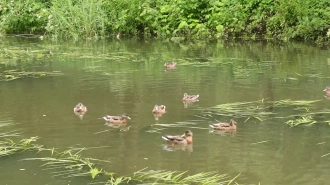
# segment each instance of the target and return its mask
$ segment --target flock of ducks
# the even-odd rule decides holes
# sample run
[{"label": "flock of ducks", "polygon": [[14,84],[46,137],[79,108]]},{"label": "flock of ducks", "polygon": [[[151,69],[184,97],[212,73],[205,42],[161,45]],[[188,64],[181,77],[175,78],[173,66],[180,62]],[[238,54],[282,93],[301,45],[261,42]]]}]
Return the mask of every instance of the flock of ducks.
[{"label": "flock of ducks", "polygon": [[[163,139],[173,145],[178,144],[192,144],[193,140],[193,134],[191,130],[187,130],[183,135],[168,135],[162,136]],[[125,112],[123,115],[119,116],[113,116],[107,115],[103,117],[104,120],[109,123],[122,124],[126,124],[128,120],[132,120],[131,119]],[[229,123],[217,123],[209,125],[212,129],[219,130],[235,130],[237,129],[236,122],[232,120],[231,119]],[[153,115],[154,113],[155,118],[157,118],[161,116],[165,113],[166,113],[166,106],[164,105],[155,105],[152,111]],[[73,109],[75,114],[81,117],[87,112],[87,107],[81,103],[78,103]],[[189,95],[186,93],[184,93],[182,100],[185,103],[190,103],[199,101],[199,94],[195,95]],[[164,64],[164,68],[169,69],[176,69],[176,62],[167,62]],[[327,94],[329,91],[329,96],[330,94],[330,87],[327,87]]]}]

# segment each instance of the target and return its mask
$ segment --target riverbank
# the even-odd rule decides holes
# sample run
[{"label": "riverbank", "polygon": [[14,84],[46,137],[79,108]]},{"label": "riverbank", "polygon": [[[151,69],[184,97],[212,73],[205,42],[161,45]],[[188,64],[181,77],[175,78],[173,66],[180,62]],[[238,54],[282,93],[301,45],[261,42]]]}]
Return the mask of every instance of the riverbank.
[{"label": "riverbank", "polygon": [[297,0],[290,1],[280,0],[275,1],[269,0],[223,1],[194,1],[172,0],[168,1],[162,0],[153,1],[143,0],[116,0],[112,1],[96,0],[30,0],[18,3],[6,0],[0,3],[0,34],[43,34],[55,39],[62,37],[69,39],[90,38],[97,38],[120,34],[131,35],[142,35],[148,37],[181,37],[198,39],[203,38],[234,38],[241,37],[254,39],[261,38],[287,40],[292,39],[314,41],[320,43],[329,43],[330,33],[330,2],[326,0],[301,1]]}]

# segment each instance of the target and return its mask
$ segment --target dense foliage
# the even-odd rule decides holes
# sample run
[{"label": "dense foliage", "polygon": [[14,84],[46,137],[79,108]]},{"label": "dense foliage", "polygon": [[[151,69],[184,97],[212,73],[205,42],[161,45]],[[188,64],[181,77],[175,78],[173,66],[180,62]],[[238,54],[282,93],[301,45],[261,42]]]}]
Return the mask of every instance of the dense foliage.
[{"label": "dense foliage", "polygon": [[219,37],[261,37],[276,38],[285,40],[290,39],[313,40],[324,42],[330,39],[330,1],[326,0],[293,0],[289,1],[283,0],[202,0],[121,0],[31,0],[24,1],[2,0],[0,4],[0,33],[45,33],[54,37],[63,36],[76,39],[80,37],[90,38],[119,33],[133,35],[142,34],[146,36],[210,38]]}]

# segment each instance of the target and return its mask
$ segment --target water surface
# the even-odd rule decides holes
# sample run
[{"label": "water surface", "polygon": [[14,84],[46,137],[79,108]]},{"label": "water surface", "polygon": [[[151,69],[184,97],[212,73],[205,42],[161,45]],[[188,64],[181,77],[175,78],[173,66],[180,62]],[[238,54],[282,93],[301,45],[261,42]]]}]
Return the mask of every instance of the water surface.
[{"label": "water surface", "polygon": [[[4,58],[0,60],[1,71],[17,69],[21,71],[58,73],[58,75],[35,78],[24,78],[0,82],[0,122],[14,123],[14,125],[0,128],[0,131],[16,130],[22,133],[19,138],[39,136],[38,143],[48,148],[55,148],[61,151],[70,148],[90,148],[82,152],[82,156],[112,161],[99,164],[101,168],[125,175],[141,169],[186,171],[190,174],[212,171],[216,171],[220,174],[226,173],[233,177],[241,173],[236,182],[244,184],[300,184],[317,185],[326,184],[330,163],[330,156],[323,156],[330,152],[330,129],[326,121],[330,120],[330,115],[325,114],[315,118],[319,123],[310,126],[302,125],[291,128],[285,123],[289,118],[278,118],[278,114],[285,117],[298,112],[291,107],[271,109],[274,114],[262,120],[236,115],[227,115],[207,114],[204,110],[217,105],[229,103],[257,101],[263,99],[274,101],[287,99],[296,100],[321,100],[313,105],[310,111],[328,111],[329,102],[324,96],[323,87],[330,85],[329,74],[330,50],[298,43],[267,43],[262,41],[246,42],[204,42],[176,43],[153,40],[125,39],[121,40],[93,41],[74,43],[62,42],[53,44],[46,41],[11,38],[3,38],[1,49],[14,49],[22,52],[18,57]],[[93,181],[88,177],[70,178],[55,177],[49,172],[38,166],[43,163],[19,160],[35,156],[33,152],[1,158],[2,164],[0,177],[5,184],[15,185],[23,182],[37,184],[86,184]],[[194,144],[188,147],[170,147],[160,137],[165,134],[181,134],[189,128],[194,134]],[[208,125],[219,121],[228,122],[232,117],[236,120],[238,129],[235,133],[211,132]],[[125,112],[132,118],[126,126],[119,128],[104,124],[103,115],[120,115]],[[151,112],[154,104],[165,104],[168,112],[156,120]],[[185,106],[181,100],[185,91],[189,94],[200,94],[200,101]],[[73,112],[73,108],[80,101],[89,109],[81,120]],[[30,59],[24,55],[29,51],[48,50],[45,57]],[[164,61],[174,61],[178,63],[177,70],[163,70]]]}]

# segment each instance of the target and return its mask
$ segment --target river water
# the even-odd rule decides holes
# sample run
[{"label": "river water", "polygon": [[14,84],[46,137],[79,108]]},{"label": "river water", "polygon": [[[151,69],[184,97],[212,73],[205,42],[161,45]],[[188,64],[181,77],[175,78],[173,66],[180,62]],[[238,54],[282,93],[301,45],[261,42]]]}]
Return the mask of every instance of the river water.
[{"label": "river water", "polygon": [[[82,156],[111,161],[111,163],[100,163],[98,167],[123,175],[129,174],[145,168],[152,170],[188,171],[188,174],[214,171],[234,177],[239,174],[236,183],[243,184],[287,185],[322,185],[328,183],[328,172],[330,165],[330,138],[329,113],[330,102],[324,95],[323,89],[330,84],[330,50],[302,43],[276,43],[263,41],[211,42],[195,42],[177,43],[157,40],[129,39],[111,39],[103,41],[63,42],[53,43],[36,39],[2,38],[0,69],[1,73],[11,70],[30,72],[41,72],[47,74],[30,77],[23,77],[13,80],[4,80],[0,82],[0,123],[12,123],[12,125],[0,127],[0,132],[17,131],[21,136],[9,137],[14,140],[36,136],[40,137],[36,143],[61,151],[71,148],[87,148],[81,154]],[[3,184],[13,185],[24,184],[86,184],[94,182],[91,178],[85,177],[65,178],[53,175],[53,171],[45,170],[41,162],[21,160],[37,156],[34,151],[0,158],[0,177]],[[291,127],[285,123],[298,113],[299,106],[290,106],[260,109],[271,114],[260,117],[259,113],[249,116],[250,107],[238,106],[239,111],[248,113],[223,114],[209,109],[213,107],[231,103],[254,102],[262,100],[275,102],[288,99],[295,101],[319,100],[311,105],[308,109],[303,106],[301,112],[324,112],[312,117],[314,124],[303,124]],[[188,146],[174,147],[166,144],[160,137],[165,134],[181,135],[189,128],[193,133],[194,144]],[[212,132],[207,125],[218,122],[228,122],[234,118],[237,124],[237,132]],[[125,125],[106,124],[102,117],[106,115],[120,115],[126,112],[132,119]],[[73,108],[79,101],[88,107],[88,112],[81,118],[74,114]],[[167,112],[156,119],[151,112],[155,104],[165,104]],[[186,105],[181,101],[184,93],[200,95],[199,101]],[[177,62],[177,69],[165,70],[163,66],[167,60]]]}]

